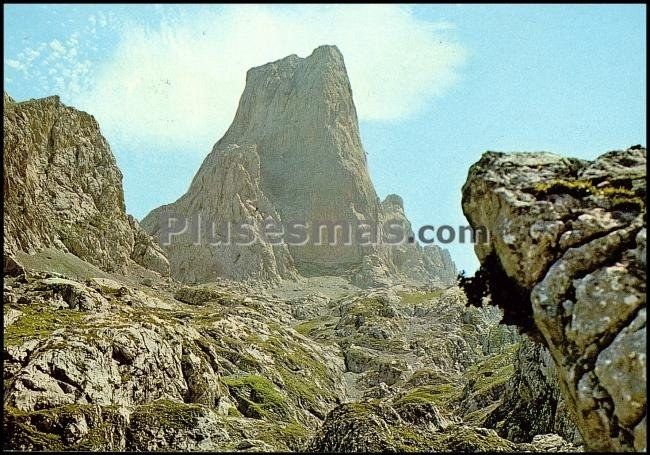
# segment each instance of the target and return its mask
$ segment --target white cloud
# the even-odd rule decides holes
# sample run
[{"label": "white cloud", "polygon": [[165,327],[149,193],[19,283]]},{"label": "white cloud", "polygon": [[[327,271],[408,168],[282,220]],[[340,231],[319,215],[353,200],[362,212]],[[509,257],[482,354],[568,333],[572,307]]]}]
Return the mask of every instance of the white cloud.
[{"label": "white cloud", "polygon": [[[303,57],[322,44],[336,44],[343,53],[348,71],[359,116],[366,120],[393,120],[412,115],[456,80],[458,68],[464,60],[464,49],[448,37],[453,25],[447,22],[429,22],[416,18],[407,7],[390,5],[308,6],[279,9],[247,5],[181,16],[163,22],[155,28],[134,23],[124,24],[120,31],[120,41],[112,56],[96,75],[90,90],[81,89],[74,97],[74,103],[94,114],[109,136],[152,147],[156,144],[175,144],[196,148],[200,154],[223,133],[232,119],[244,85],[246,69],[295,53]],[[97,22],[102,24],[106,18],[98,15]]]},{"label": "white cloud", "polygon": [[[233,118],[248,69],[295,53],[304,58],[321,44],[336,44],[344,55],[359,116],[362,120],[385,121],[404,118],[416,113],[456,80],[465,52],[453,39],[454,24],[445,21],[431,22],[416,18],[408,7],[391,5],[346,5],[279,7],[245,5],[215,8],[196,7],[169,14],[156,27],[136,21],[120,24],[112,12],[90,15],[86,24],[69,35],[25,49],[14,58],[5,60],[6,68],[23,73],[25,79],[38,80],[41,88],[52,88],[64,101],[94,114],[111,142],[124,141],[142,149],[179,148],[202,154],[221,136]],[[100,28],[117,38],[117,45],[99,60]]]},{"label": "white cloud", "polygon": [[56,53],[61,54],[65,53],[65,48],[60,41],[56,40],[52,40],[49,44],[50,48]]},{"label": "white cloud", "polygon": [[20,62],[20,61],[12,59],[6,59],[5,61],[8,66],[13,69],[19,70],[23,70],[25,69],[25,65]]}]

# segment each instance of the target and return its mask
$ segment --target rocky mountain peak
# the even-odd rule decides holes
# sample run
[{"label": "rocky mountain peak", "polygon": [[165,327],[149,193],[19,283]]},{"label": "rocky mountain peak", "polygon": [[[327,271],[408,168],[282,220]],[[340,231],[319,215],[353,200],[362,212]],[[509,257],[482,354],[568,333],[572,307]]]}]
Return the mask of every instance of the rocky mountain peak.
[{"label": "rocky mountain peak", "polygon": [[[262,224],[269,217],[279,222],[297,222],[306,224],[312,236],[306,245],[279,248],[255,247],[255,254],[246,246],[244,257],[251,257],[252,265],[230,264],[227,257],[243,257],[234,250],[224,256],[222,247],[207,247],[214,253],[205,257],[214,263],[189,268],[189,259],[196,260],[196,253],[188,237],[178,236],[173,239],[177,243],[166,247],[178,279],[190,279],[182,270],[191,270],[192,278],[200,281],[222,274],[229,277],[266,276],[276,279],[302,274],[345,274],[365,281],[397,272],[389,253],[379,250],[376,245],[361,245],[352,231],[352,243],[337,242],[334,246],[313,237],[313,226],[325,223],[345,223],[352,229],[361,222],[377,226],[385,218],[367,168],[366,155],[361,142],[356,111],[343,57],[336,46],[321,46],[304,59],[293,55],[249,70],[234,120],[225,134],[215,145],[196,175],[188,192],[174,203],[155,210],[143,220],[143,226],[153,235],[160,235],[160,217],[173,212],[181,217],[192,218],[200,211],[215,216],[218,221],[240,222],[253,219],[259,235]],[[254,163],[254,171],[244,164],[252,185],[230,184],[231,154],[233,150],[246,150],[245,163]],[[269,263],[270,269],[260,270],[256,264]],[[253,259],[264,250],[265,261]],[[418,249],[407,249],[411,254],[422,254]],[[220,257],[216,266],[212,257]]]},{"label": "rocky mountain peak", "polygon": [[10,104],[15,102],[11,96],[5,91],[3,91],[3,101],[4,105]]},{"label": "rocky mountain peak", "polygon": [[396,194],[389,194],[382,203],[383,208],[399,209],[404,210],[404,203],[402,197]]}]

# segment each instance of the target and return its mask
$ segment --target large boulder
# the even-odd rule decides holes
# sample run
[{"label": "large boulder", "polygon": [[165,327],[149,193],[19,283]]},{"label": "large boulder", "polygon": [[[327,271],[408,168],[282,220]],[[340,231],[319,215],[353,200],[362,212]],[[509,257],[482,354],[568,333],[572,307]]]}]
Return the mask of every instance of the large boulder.
[{"label": "large boulder", "polygon": [[515,323],[548,347],[556,365],[563,395],[588,448],[594,450],[641,450],[645,448],[646,392],[645,388],[646,354],[645,346],[646,234],[645,204],[646,188],[646,149],[636,145],[630,149],[608,152],[592,162],[561,157],[550,153],[505,153],[488,152],[471,168],[463,190],[463,211],[474,229],[486,227],[490,237],[475,248],[482,265],[471,286],[471,297],[478,301],[482,293],[489,293],[493,303],[503,308],[506,322]]}]

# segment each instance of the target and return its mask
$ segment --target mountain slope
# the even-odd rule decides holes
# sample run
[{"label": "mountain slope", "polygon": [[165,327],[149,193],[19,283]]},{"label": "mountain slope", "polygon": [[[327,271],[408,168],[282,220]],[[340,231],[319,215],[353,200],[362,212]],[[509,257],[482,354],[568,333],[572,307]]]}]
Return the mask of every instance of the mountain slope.
[{"label": "mountain slope", "polygon": [[35,252],[51,247],[66,251],[106,270],[124,270],[130,260],[163,274],[169,274],[169,264],[163,252],[139,226],[136,220],[126,214],[122,186],[122,177],[108,144],[100,132],[98,124],[92,116],[62,104],[57,96],[17,103],[4,93],[4,157],[3,162],[4,208],[4,257],[15,255],[16,251]]}]

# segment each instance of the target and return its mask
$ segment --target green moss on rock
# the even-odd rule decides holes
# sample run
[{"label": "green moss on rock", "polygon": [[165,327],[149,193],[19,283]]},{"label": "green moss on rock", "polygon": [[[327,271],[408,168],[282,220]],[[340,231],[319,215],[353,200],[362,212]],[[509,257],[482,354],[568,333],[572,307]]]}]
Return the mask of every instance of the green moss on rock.
[{"label": "green moss on rock", "polygon": [[79,327],[79,326],[87,314],[76,310],[64,309],[54,309],[49,307],[26,305],[21,305],[18,309],[23,313],[14,323],[4,328],[4,343],[9,346],[20,345],[32,338],[43,339],[49,337],[56,329],[69,329]]},{"label": "green moss on rock", "polygon": [[261,376],[249,374],[241,376],[229,376],[222,378],[223,383],[229,388],[231,394],[237,401],[238,405],[238,409],[244,416],[259,419],[270,419],[274,416],[285,420],[290,418],[291,412],[285,398],[271,381]]},{"label": "green moss on rock", "polygon": [[400,297],[403,304],[413,305],[414,304],[420,304],[428,301],[437,299],[442,296],[445,290],[439,289],[424,292],[418,291],[410,291],[398,292],[399,297]]},{"label": "green moss on rock", "polygon": [[174,428],[191,428],[195,426],[197,422],[197,418],[205,413],[205,407],[197,404],[189,404],[166,399],[161,399],[144,405],[138,406],[131,417],[132,421],[136,421],[138,425],[164,426]]},{"label": "green moss on rock", "polygon": [[624,211],[643,211],[645,204],[643,198],[632,190],[619,184],[605,184],[602,186],[597,186],[592,180],[572,180],[555,179],[548,182],[541,182],[536,184],[532,191],[538,196],[544,197],[553,194],[568,194],[576,197],[583,198],[589,196],[594,196],[605,200],[610,209]]},{"label": "green moss on rock", "polygon": [[451,384],[439,384],[437,385],[427,385],[415,387],[409,390],[403,395],[396,399],[396,404],[429,404],[429,403],[448,408],[451,402],[452,402],[459,397],[459,391]]},{"label": "green moss on rock", "polygon": [[277,447],[279,443],[285,446],[292,451],[301,451],[311,436],[311,432],[305,427],[297,423],[282,423],[274,426],[263,432],[259,435],[260,439],[272,446]]}]

